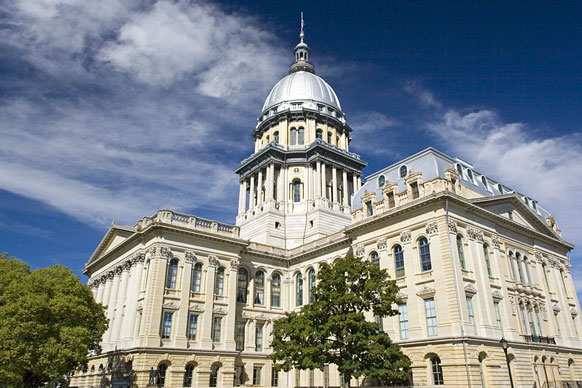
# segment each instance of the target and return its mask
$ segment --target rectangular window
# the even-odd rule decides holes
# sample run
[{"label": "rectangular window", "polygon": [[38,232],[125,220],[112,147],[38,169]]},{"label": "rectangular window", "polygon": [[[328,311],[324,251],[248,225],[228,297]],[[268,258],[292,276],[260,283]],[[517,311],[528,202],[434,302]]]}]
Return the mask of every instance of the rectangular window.
[{"label": "rectangular window", "polygon": [[244,349],[245,335],[245,326],[246,326],[245,322],[236,322],[236,331],[235,335],[236,349],[238,351],[243,351]]},{"label": "rectangular window", "polygon": [[373,210],[372,203],[373,202],[370,201],[366,202],[367,216],[372,216],[373,214]]},{"label": "rectangular window", "polygon": [[561,336],[561,331],[559,323],[558,313],[554,313],[555,318],[556,326],[557,335]]},{"label": "rectangular window", "polygon": [[388,207],[391,208],[395,207],[395,205],[394,192],[390,192],[387,194],[388,202]]},{"label": "rectangular window", "polygon": [[428,298],[424,300],[425,302],[425,309],[427,324],[427,330],[428,336],[437,336],[437,326],[436,311],[434,298]]},{"label": "rectangular window", "polygon": [[261,384],[261,378],[262,366],[255,365],[253,368],[253,385],[258,386],[262,385]]},{"label": "rectangular window", "polygon": [[195,340],[197,335],[198,319],[198,315],[194,314],[189,315],[188,335],[188,339],[193,340]]},{"label": "rectangular window", "polygon": [[412,199],[416,199],[419,198],[419,192],[418,183],[416,182],[412,182],[410,185],[412,193]]},{"label": "rectangular window", "polygon": [[494,302],[494,306],[495,314],[496,319],[498,328],[502,329],[503,331],[503,328],[500,311],[499,308],[499,302]]},{"label": "rectangular window", "polygon": [[467,305],[468,313],[469,320],[471,325],[474,327],[475,333],[477,333],[477,328],[475,320],[474,311],[472,301],[472,297],[466,297],[466,301]]},{"label": "rectangular window", "polygon": [[400,336],[401,339],[408,339],[409,337],[409,326],[407,309],[407,305],[408,304],[404,303],[398,305],[399,316]]},{"label": "rectangular window", "polygon": [[213,322],[212,334],[212,338],[213,342],[220,342],[221,338],[221,327],[222,321],[221,317],[214,317]]},{"label": "rectangular window", "polygon": [[279,372],[273,365],[272,369],[271,380],[271,386],[273,387],[277,387],[279,384]]},{"label": "rectangular window", "polygon": [[405,276],[405,267],[403,251],[401,247],[397,246],[393,251],[395,256],[395,273],[396,277],[401,277]]},{"label": "rectangular window", "polygon": [[173,313],[171,312],[164,312],[163,314],[163,318],[161,334],[161,338],[165,339],[170,338],[171,332],[172,323],[172,319]]},{"label": "rectangular window", "polygon": [[255,351],[260,352],[258,351],[263,351],[263,330],[264,324],[262,323],[257,323],[256,325],[255,338]]}]

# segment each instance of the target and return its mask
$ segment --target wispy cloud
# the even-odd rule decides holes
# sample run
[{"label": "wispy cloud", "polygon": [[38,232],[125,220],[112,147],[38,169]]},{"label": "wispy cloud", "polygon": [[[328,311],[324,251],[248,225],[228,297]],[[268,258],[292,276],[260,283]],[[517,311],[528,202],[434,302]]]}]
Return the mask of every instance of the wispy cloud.
[{"label": "wispy cloud", "polygon": [[272,38],[273,34],[257,27],[264,24],[247,16],[224,12],[219,7],[201,2],[142,1],[21,0],[1,7],[5,27],[0,33],[3,44],[3,61],[12,63],[0,82],[0,90],[11,91],[0,95],[0,187],[16,194],[39,200],[89,224],[106,225],[114,218],[121,223],[133,223],[140,217],[163,207],[192,211],[211,208],[234,211],[238,191],[232,170],[251,149],[250,132],[263,98],[287,66],[286,55]]},{"label": "wispy cloud", "polygon": [[[407,88],[407,91],[418,97],[421,104],[426,104],[427,96],[431,96],[428,100],[433,110],[425,116],[426,127],[436,138],[446,151],[472,163],[477,169],[508,186],[535,199],[555,216],[566,240],[582,247],[582,207],[578,206],[582,187],[582,132],[572,133],[566,136],[544,137],[537,135],[536,128],[526,123],[514,122],[506,122],[494,111],[485,109],[467,110],[444,108],[432,95],[417,84],[415,88]],[[582,294],[582,256],[577,248],[572,254],[573,276],[577,290]]]},{"label": "wispy cloud", "polygon": [[382,136],[382,133],[398,124],[397,120],[382,113],[374,111],[370,111],[366,112],[359,112],[350,117],[350,125],[357,130],[357,134],[352,142],[353,149],[358,152],[365,152],[368,154],[380,154],[385,152],[385,148],[378,143],[378,139],[387,138],[386,136]]}]

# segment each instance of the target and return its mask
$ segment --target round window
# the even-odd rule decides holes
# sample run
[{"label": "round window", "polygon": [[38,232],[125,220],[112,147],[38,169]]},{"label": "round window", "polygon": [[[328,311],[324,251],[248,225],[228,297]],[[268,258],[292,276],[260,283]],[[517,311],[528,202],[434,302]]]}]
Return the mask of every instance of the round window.
[{"label": "round window", "polygon": [[383,187],[385,183],[385,177],[384,175],[380,175],[378,179],[378,185],[379,187]]},{"label": "round window", "polygon": [[399,170],[399,174],[401,178],[403,178],[407,176],[408,170],[406,165],[402,165]]}]

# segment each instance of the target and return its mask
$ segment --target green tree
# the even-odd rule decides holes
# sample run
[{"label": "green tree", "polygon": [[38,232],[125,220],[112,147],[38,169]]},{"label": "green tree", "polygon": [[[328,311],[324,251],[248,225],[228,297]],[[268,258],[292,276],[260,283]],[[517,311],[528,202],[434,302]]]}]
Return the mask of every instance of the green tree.
[{"label": "green tree", "polygon": [[344,378],[344,385],[349,386],[350,378],[363,376],[374,379],[379,383],[387,385],[402,385],[407,383],[410,370],[410,361],[392,341],[377,323],[366,319],[373,314],[382,317],[395,315],[399,313],[394,307],[399,301],[396,296],[398,288],[394,281],[390,280],[386,270],[380,270],[374,263],[351,256],[347,256],[338,260],[333,266],[323,263],[317,276],[317,283],[313,290],[314,301],[302,308],[300,312],[287,313],[284,317],[276,321],[273,335],[271,360],[278,362],[277,368],[288,371],[293,368],[302,369],[323,369],[326,364],[335,364]]},{"label": "green tree", "polygon": [[62,380],[64,376],[77,369],[86,368],[88,352],[99,351],[99,342],[107,327],[107,323],[103,306],[95,302],[90,288],[80,282],[79,277],[74,276],[69,268],[59,265],[31,271],[26,263],[10,258],[5,253],[0,255],[0,386],[11,387],[33,387],[50,386]]}]

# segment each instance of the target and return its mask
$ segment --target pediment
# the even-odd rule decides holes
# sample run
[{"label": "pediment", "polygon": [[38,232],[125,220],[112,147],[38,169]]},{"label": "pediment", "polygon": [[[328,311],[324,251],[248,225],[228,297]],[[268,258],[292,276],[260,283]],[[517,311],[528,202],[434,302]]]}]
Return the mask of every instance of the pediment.
[{"label": "pediment", "polygon": [[104,255],[119,246],[133,235],[135,234],[134,228],[129,226],[123,226],[112,223],[112,224],[86,264],[85,266],[91,264]]}]

